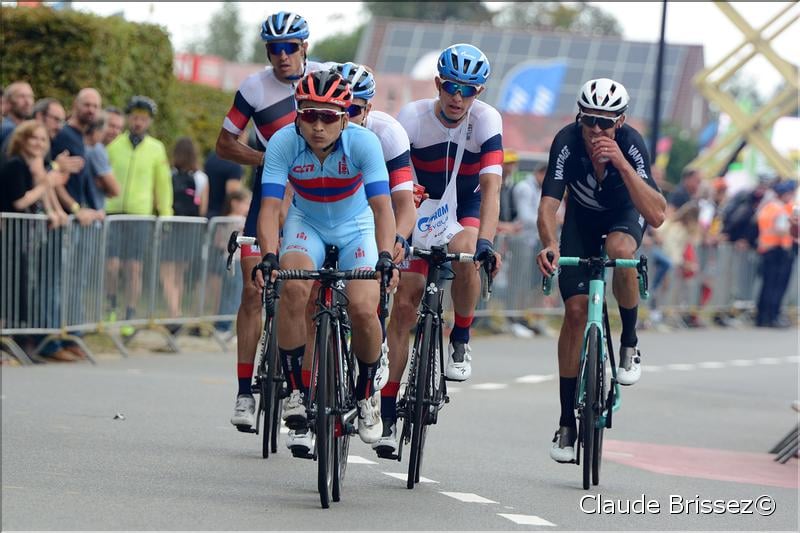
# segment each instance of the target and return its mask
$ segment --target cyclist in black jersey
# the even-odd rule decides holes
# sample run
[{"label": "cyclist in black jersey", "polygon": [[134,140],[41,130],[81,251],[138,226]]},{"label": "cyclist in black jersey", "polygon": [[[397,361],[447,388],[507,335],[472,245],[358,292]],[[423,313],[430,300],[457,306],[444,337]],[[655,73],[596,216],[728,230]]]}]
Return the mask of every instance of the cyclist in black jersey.
[{"label": "cyclist in black jersey", "polygon": [[[666,201],[651,174],[648,153],[641,135],[625,123],[629,95],[621,84],[605,77],[585,82],[577,99],[579,111],[575,122],[564,127],[556,136],[551,146],[548,168],[543,184],[537,224],[543,248],[537,256],[538,267],[546,275],[554,272],[560,255],[586,257],[600,254],[603,235],[607,235],[604,248],[609,258],[633,258],[641,243],[645,225],[660,226],[665,218]],[[589,274],[587,269],[569,268],[559,274],[559,288],[566,308],[558,343],[561,414],[550,455],[556,462],[573,462],[573,448],[577,433],[574,404],[581,345],[586,322]],[[613,273],[613,291],[619,306],[622,325],[620,359],[617,377],[621,385],[632,385],[638,381],[641,373],[636,327],[639,295],[635,269],[618,269]],[[560,242],[558,244],[556,214],[566,189],[569,193]]]}]

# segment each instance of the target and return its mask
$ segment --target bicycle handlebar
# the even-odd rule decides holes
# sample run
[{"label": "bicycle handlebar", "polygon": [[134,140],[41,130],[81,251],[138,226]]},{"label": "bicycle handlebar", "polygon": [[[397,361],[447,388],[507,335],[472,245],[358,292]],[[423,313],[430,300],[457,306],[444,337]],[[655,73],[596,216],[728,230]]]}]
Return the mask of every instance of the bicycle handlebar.
[{"label": "bicycle handlebar", "polygon": [[346,270],[344,271],[331,269],[313,270],[300,270],[292,269],[290,270],[281,270],[277,271],[277,279],[282,280],[317,280],[321,281],[356,280],[372,280],[376,279],[377,272],[374,270]]},{"label": "bicycle handlebar", "polygon": [[[649,298],[647,272],[647,256],[641,255],[639,259],[603,259],[596,257],[589,258],[569,257],[560,257],[558,261],[558,267],[569,266],[569,267],[598,265],[601,260],[603,268],[636,268],[640,295],[643,300]],[[542,282],[542,290],[545,295],[550,295],[552,288],[552,279],[555,273],[544,276]],[[549,251],[547,257],[548,261],[552,262],[554,255]]]},{"label": "bicycle handlebar", "polygon": [[[445,251],[446,247],[442,246],[431,249],[426,249],[410,246],[409,249],[409,256],[421,258],[425,260],[431,265],[439,266],[449,261],[453,261],[461,263],[470,263],[476,260],[474,254],[462,253],[449,253]],[[488,301],[491,295],[493,279],[491,275],[495,268],[496,262],[496,256],[491,252],[485,260],[481,262],[485,275],[481,275],[481,297],[483,301]]]},{"label": "bicycle handlebar", "polygon": [[438,262],[444,263],[450,261],[454,261],[462,263],[474,262],[474,255],[465,253],[446,253],[442,251],[425,249],[411,246],[409,248],[409,256],[413,256],[424,259],[430,258]]}]

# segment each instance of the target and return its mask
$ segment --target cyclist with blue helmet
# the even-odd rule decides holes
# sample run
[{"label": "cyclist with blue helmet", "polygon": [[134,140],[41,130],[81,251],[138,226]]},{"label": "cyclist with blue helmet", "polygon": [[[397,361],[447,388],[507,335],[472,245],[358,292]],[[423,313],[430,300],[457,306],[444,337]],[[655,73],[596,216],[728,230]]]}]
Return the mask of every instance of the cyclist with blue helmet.
[{"label": "cyclist with blue helmet", "polygon": [[[255,237],[261,196],[261,177],[264,153],[272,135],[285,125],[293,123],[296,114],[295,91],[296,82],[307,72],[324,68],[320,64],[306,61],[307,39],[309,35],[308,23],[299,14],[282,11],[269,16],[260,26],[260,35],[265,44],[269,67],[247,77],[238,88],[231,108],[226,116],[216,143],[216,150],[219,157],[241,164],[255,166],[252,200],[244,229],[245,236]],[[261,297],[249,282],[250,273],[262,255],[257,246],[246,246],[241,249],[241,264],[244,280],[240,307],[237,316],[237,365],[238,391],[234,413],[230,423],[247,432],[255,422],[255,402],[251,390],[255,354],[261,331]],[[253,149],[238,139],[252,119],[258,148]]]},{"label": "cyclist with blue helmet", "polygon": [[[477,47],[467,44],[456,44],[445,49],[438,59],[438,76],[434,79],[439,98],[411,102],[401,109],[398,119],[409,137],[411,160],[416,182],[424,188],[429,197],[419,208],[425,209],[425,202],[436,202],[442,199],[452,179],[457,198],[455,216],[461,229],[453,223],[456,232],[447,243],[450,253],[474,253],[479,261],[491,253],[499,216],[499,194],[502,178],[502,122],[499,111],[476,98],[483,92],[491,71],[489,60]],[[393,412],[397,401],[392,384],[399,381],[404,371],[408,356],[409,333],[415,322],[424,287],[427,263],[423,261],[409,261],[395,297],[387,334],[389,345],[390,371],[389,384],[382,391],[382,411],[385,417]],[[480,291],[479,264],[452,264],[455,274],[451,292],[456,322],[450,337],[445,375],[449,380],[464,381],[471,376],[470,328]],[[426,223],[418,213],[417,225],[421,232]]]}]

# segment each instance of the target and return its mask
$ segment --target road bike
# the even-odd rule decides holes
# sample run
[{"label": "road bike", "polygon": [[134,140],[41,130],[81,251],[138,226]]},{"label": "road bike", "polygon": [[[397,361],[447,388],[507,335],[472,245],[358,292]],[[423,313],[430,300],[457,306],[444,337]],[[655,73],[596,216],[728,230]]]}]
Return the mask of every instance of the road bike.
[{"label": "road bike", "polygon": [[[397,416],[403,420],[397,455],[381,457],[402,460],[402,447],[410,443],[407,488],[412,489],[419,480],[428,425],[437,424],[439,411],[449,400],[444,372],[444,356],[442,307],[444,282],[455,278],[454,271],[449,267],[449,262],[473,263],[474,255],[464,253],[447,253],[447,246],[434,246],[430,250],[410,247],[409,257],[415,257],[425,260],[429,267],[423,297],[420,306],[412,350],[407,384],[397,406]],[[491,254],[482,264],[481,289],[483,299],[487,301],[491,293],[492,281],[491,273],[496,266],[496,258]]]},{"label": "road bike", "polygon": [[[259,358],[251,388],[253,394],[258,396],[255,427],[249,426],[236,426],[239,431],[258,434],[262,433],[262,458],[268,458],[270,453],[277,453],[283,399],[289,396],[277,347],[276,321],[277,303],[277,287],[262,291],[262,303],[264,322],[258,348]],[[228,257],[227,269],[231,269],[232,260],[237,248],[243,245],[256,245],[256,238],[238,235],[238,231],[233,231],[227,245]]]},{"label": "road bike", "polygon": [[[345,282],[352,280],[375,280],[377,273],[373,270],[355,270],[341,271],[337,269],[338,249],[334,246],[326,246],[326,261],[320,270],[277,270],[277,280],[313,280],[319,282],[316,310],[313,320],[316,328],[315,343],[311,368],[311,379],[306,411],[309,427],[314,433],[316,442],[311,458],[316,460],[318,467],[318,489],[322,508],[329,508],[330,501],[339,502],[346,470],[350,436],[357,432],[354,422],[358,414],[355,386],[357,362],[350,348],[351,325],[347,313],[348,300],[345,291]],[[386,280],[381,280],[381,295],[385,294]],[[386,296],[382,298],[382,308],[385,304]],[[269,279],[269,274],[265,272],[265,279]]]},{"label": "road bike", "polygon": [[[558,267],[587,267],[590,273],[587,322],[582,347],[575,401],[578,423],[578,435],[575,444],[575,463],[583,466],[583,489],[588,490],[591,484],[598,485],[600,477],[604,428],[611,429],[613,415],[621,406],[620,386],[617,380],[617,372],[605,298],[605,272],[607,268],[636,268],[641,299],[648,299],[647,256],[641,255],[639,259],[608,259],[603,251],[602,256],[585,258],[573,257],[559,257]],[[544,276],[542,283],[544,294],[550,295],[554,273]],[[553,261],[553,254],[547,253],[548,260]]]}]

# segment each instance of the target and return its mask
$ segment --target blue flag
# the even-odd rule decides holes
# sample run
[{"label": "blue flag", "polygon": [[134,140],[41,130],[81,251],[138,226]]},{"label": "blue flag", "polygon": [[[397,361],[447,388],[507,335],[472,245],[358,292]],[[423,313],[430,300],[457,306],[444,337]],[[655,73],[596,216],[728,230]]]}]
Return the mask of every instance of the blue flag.
[{"label": "blue flag", "polygon": [[566,69],[566,64],[562,62],[551,62],[529,61],[516,66],[506,75],[501,91],[499,110],[510,113],[521,114],[530,114],[547,116],[553,113],[558,103],[558,99]]}]

